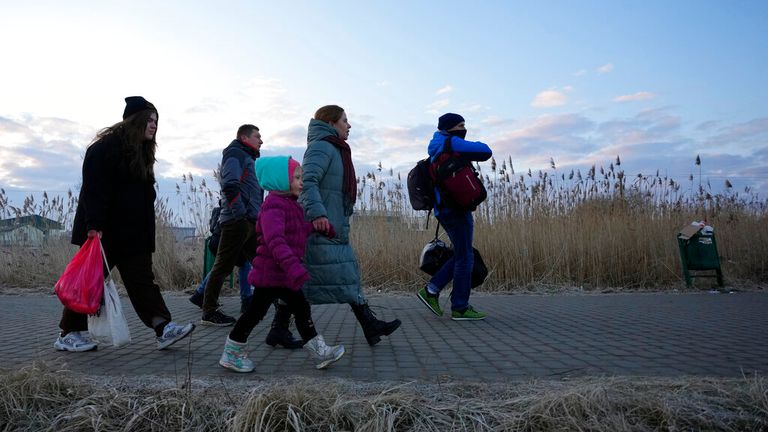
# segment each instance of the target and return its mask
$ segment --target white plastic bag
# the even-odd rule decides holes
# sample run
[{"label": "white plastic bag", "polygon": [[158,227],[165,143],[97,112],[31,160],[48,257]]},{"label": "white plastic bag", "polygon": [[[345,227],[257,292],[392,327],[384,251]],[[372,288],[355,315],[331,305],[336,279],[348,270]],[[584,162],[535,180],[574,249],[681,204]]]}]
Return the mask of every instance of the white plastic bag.
[{"label": "white plastic bag", "polygon": [[131,338],[129,328],[123,312],[119,296],[111,276],[105,283],[104,292],[104,301],[100,309],[97,314],[88,316],[88,328],[91,335],[100,342],[106,344],[110,344],[117,347],[131,343]]},{"label": "white plastic bag", "polygon": [[[109,276],[105,282],[101,306],[95,315],[88,315],[88,328],[90,335],[101,343],[108,344],[118,347],[130,343],[131,339],[129,328],[122,309],[121,301],[110,272]],[[105,263],[107,256],[103,255]]]}]

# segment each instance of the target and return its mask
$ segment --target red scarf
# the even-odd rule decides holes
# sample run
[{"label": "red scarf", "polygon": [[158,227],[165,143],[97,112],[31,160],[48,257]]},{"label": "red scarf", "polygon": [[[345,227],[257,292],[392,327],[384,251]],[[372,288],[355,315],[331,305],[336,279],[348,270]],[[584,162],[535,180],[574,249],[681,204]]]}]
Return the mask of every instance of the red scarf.
[{"label": "red scarf", "polygon": [[345,204],[351,207],[355,205],[357,194],[357,184],[355,171],[351,156],[351,150],[349,146],[346,142],[335,135],[330,135],[323,138],[323,139],[340,149],[344,171],[343,180],[343,192]]}]

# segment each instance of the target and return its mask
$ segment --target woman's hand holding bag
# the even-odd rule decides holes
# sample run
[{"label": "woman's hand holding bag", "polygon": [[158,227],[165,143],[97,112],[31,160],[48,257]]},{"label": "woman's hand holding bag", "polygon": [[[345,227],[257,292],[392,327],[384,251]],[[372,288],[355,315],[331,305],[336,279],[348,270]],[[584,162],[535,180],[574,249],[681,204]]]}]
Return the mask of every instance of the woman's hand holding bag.
[{"label": "woman's hand holding bag", "polygon": [[98,310],[103,294],[104,280],[101,245],[98,237],[89,237],[70,262],[57,282],[54,289],[61,302],[67,309],[84,314],[93,314]]}]

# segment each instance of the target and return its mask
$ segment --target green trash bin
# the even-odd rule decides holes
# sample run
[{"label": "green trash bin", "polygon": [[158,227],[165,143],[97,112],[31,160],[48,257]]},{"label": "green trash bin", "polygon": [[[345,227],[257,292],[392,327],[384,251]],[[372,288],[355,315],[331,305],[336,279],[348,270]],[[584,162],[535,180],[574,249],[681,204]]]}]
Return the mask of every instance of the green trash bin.
[{"label": "green trash bin", "polygon": [[700,277],[715,277],[720,288],[724,286],[723,278],[714,230],[709,227],[705,230],[702,226],[697,226],[692,224],[683,228],[678,234],[677,238],[684,278],[688,287],[691,287],[693,278]]},{"label": "green trash bin", "polygon": [[[204,245],[203,258],[203,279],[209,273],[213,266],[215,261],[216,256],[211,252],[209,248],[209,243],[211,238],[210,236],[205,239]],[[234,270],[228,277],[229,283],[229,287],[233,289],[234,283]]]}]

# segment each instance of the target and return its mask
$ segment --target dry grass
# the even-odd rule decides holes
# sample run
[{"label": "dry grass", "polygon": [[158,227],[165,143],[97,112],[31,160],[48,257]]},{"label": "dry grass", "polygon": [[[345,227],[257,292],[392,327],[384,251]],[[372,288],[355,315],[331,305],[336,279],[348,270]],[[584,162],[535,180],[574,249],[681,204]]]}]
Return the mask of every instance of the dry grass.
[{"label": "dry grass", "polygon": [[[557,171],[552,160],[552,170],[515,176],[511,163],[490,161],[490,171],[483,175],[490,197],[476,212],[475,242],[491,272],[488,281],[477,290],[499,292],[540,291],[542,287],[572,286],[585,291],[683,288],[684,284],[675,234],[681,227],[695,220],[705,220],[714,227],[726,282],[765,287],[768,279],[768,203],[749,190],[713,193],[709,185],[697,187],[693,175],[686,186],[660,175],[625,177],[618,159],[606,169],[593,167],[586,173]],[[426,214],[411,210],[402,176],[381,169],[360,177],[357,213],[352,222],[352,242],[358,254],[365,288],[374,291],[410,290],[424,283],[427,277],[416,268],[421,249],[434,235],[435,218],[425,231]],[[202,279],[202,241],[176,243],[165,226],[194,226],[202,236],[207,235],[207,220],[217,195],[203,180],[198,184],[192,176],[184,176],[177,188],[176,204],[171,205],[167,196],[156,205],[158,225],[157,251],[154,257],[156,278],[164,290],[187,290]],[[0,286],[53,286],[75,249],[58,241],[36,250],[0,249]],[[71,224],[76,197],[35,200],[30,196],[22,208],[11,208],[0,189],[0,216],[39,214]],[[714,279],[695,279],[697,288],[709,288]]]},{"label": "dry grass", "polygon": [[[0,247],[0,286],[7,290],[11,288],[16,292],[20,289],[31,288],[39,292],[53,292],[53,287],[68,263],[77,251],[77,247],[71,244],[67,237],[48,241],[39,248],[10,247]],[[176,243],[171,232],[163,226],[158,226],[157,244],[153,268],[157,283],[165,290],[184,290],[200,282],[202,270],[202,244],[198,242]],[[113,273],[119,284],[120,279],[118,270]]]},{"label": "dry grass", "polygon": [[450,383],[365,383],[337,380],[294,378],[270,380],[209,381],[193,380],[179,385],[172,380],[154,377],[117,380],[113,378],[81,376],[36,364],[21,370],[0,372],[0,430],[29,431],[76,431],[99,430],[164,431],[220,430],[225,431],[318,431],[341,430],[370,431],[567,431],[575,430],[613,431],[698,430],[738,431],[765,430],[768,426],[768,381],[759,376],[736,379],[682,378],[670,379],[652,379],[617,377],[583,379],[565,382],[546,381],[482,384]]}]

